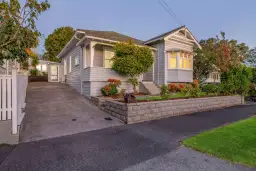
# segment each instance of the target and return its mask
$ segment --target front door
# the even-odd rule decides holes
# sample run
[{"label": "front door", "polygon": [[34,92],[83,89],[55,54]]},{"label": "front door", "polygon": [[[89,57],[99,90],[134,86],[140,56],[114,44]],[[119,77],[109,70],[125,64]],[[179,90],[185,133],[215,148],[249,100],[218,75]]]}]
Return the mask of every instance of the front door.
[{"label": "front door", "polygon": [[51,65],[51,81],[54,82],[58,82],[59,81],[58,78],[58,66],[56,65]]}]

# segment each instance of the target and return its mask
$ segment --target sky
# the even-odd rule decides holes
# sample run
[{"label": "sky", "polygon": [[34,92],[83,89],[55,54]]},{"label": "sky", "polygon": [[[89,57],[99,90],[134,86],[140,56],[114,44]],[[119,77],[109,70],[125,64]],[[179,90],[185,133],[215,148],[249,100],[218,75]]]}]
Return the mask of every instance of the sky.
[{"label": "sky", "polygon": [[[71,26],[75,29],[89,29],[96,30],[115,31],[142,40],[146,40],[180,26],[182,25],[186,25],[195,37],[199,40],[215,36],[222,31],[226,32],[226,37],[238,40],[240,43],[243,42],[251,48],[256,46],[256,38],[255,34],[256,26],[256,13],[255,8],[256,4],[256,0],[183,0],[165,0],[174,13],[180,24],[159,4],[158,0],[49,0],[51,8],[39,17],[37,22],[37,27],[42,34],[46,37],[56,29],[56,28],[64,26]],[[43,53],[44,45],[44,41],[41,40],[40,45],[37,49],[38,53]]]}]

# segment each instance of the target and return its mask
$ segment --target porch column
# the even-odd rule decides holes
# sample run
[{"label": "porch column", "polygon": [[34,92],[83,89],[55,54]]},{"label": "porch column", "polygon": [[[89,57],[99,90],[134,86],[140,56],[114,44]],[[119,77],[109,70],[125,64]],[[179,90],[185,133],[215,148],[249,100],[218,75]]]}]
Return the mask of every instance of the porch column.
[{"label": "porch column", "polygon": [[89,46],[90,48],[90,67],[93,67],[94,58],[94,54],[95,48],[94,50],[95,46],[94,48],[95,44],[94,42],[90,42]]}]

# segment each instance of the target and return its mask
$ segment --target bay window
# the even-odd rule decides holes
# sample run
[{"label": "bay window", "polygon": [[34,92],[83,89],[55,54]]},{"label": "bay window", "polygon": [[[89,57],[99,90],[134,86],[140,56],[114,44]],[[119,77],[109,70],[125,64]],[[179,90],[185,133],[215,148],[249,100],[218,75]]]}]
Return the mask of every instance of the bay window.
[{"label": "bay window", "polygon": [[168,55],[168,59],[169,57],[168,62],[169,60],[168,68],[171,69],[192,69],[192,62],[193,58],[191,53],[185,52],[169,52]]}]

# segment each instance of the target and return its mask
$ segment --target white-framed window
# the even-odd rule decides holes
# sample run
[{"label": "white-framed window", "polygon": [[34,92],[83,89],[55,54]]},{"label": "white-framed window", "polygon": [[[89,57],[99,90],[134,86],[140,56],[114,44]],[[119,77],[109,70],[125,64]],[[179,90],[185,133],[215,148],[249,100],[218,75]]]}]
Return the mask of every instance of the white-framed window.
[{"label": "white-framed window", "polygon": [[192,69],[192,54],[185,52],[180,52],[180,53],[179,68],[182,69]]},{"label": "white-framed window", "polygon": [[115,54],[114,55],[114,51],[108,50],[105,49],[104,52],[104,67],[107,68],[112,68],[112,63],[111,59],[113,58]]},{"label": "white-framed window", "polygon": [[74,60],[75,60],[74,63],[75,61],[75,66],[77,66],[81,63],[80,62],[79,56],[76,56]]},{"label": "white-framed window", "polygon": [[168,68],[171,69],[192,69],[192,54],[185,52],[169,52],[168,55]]},{"label": "white-framed window", "polygon": [[73,71],[72,70],[72,57],[70,55],[69,60],[69,72]]}]

